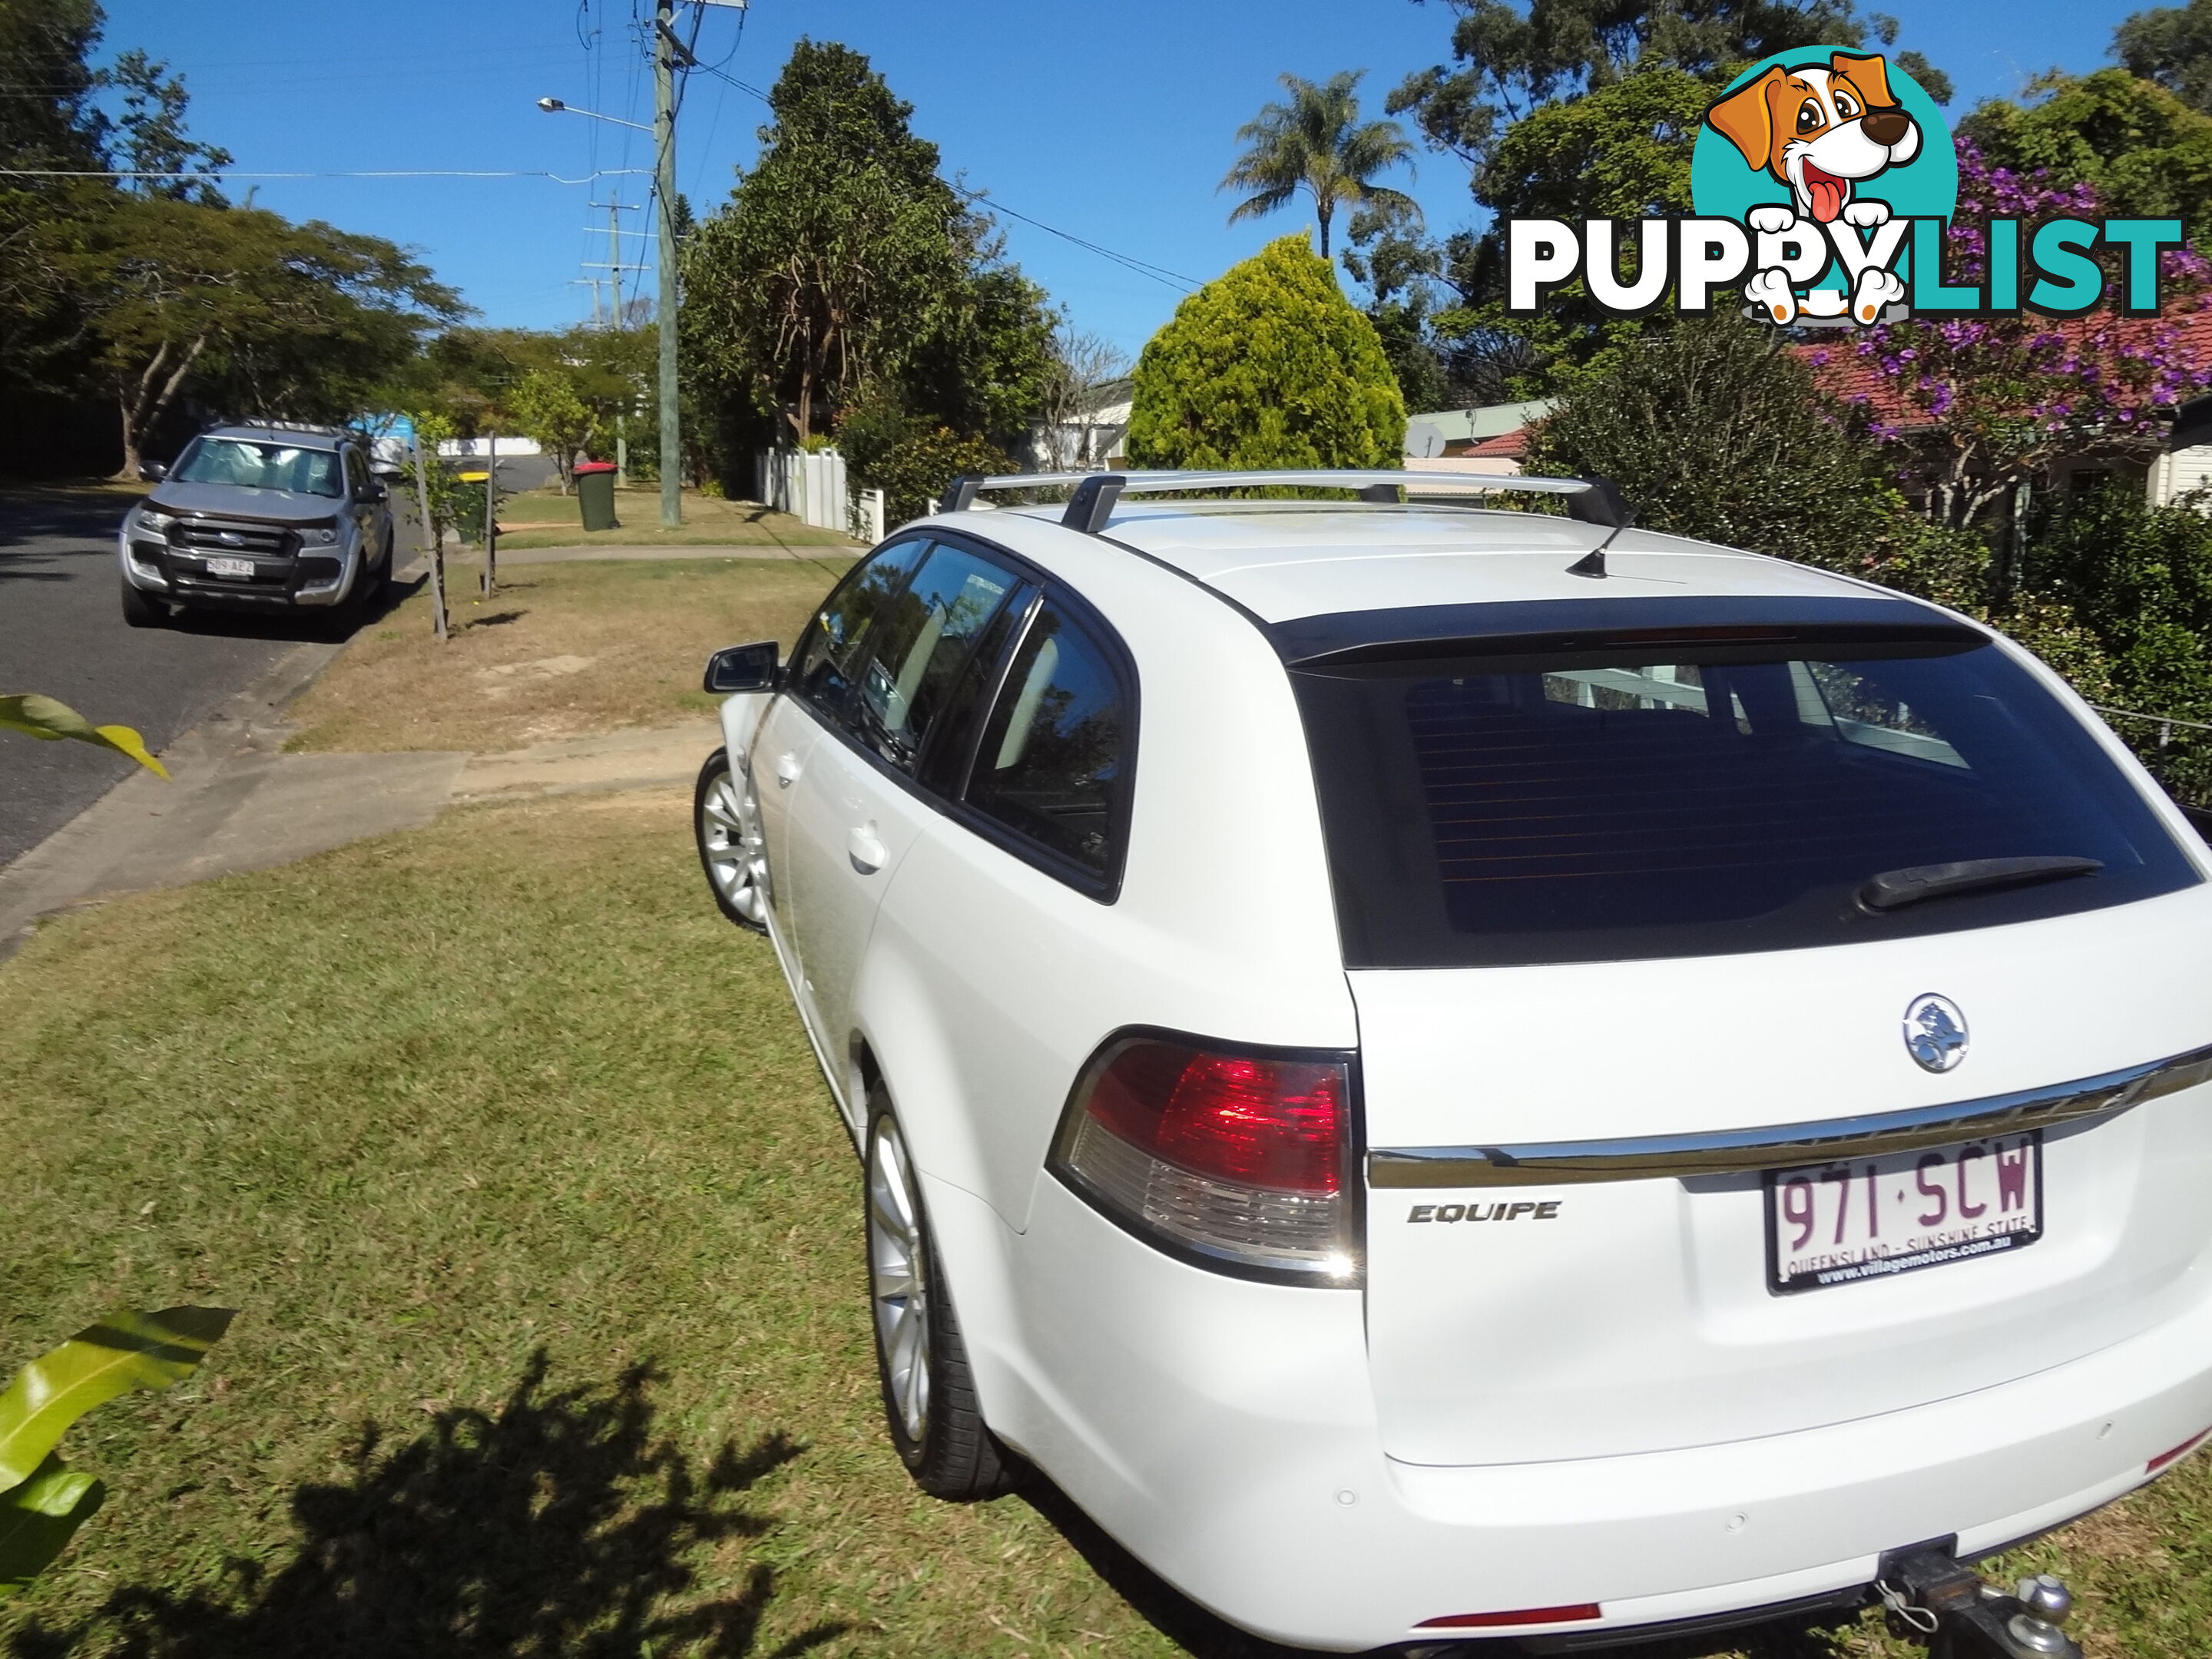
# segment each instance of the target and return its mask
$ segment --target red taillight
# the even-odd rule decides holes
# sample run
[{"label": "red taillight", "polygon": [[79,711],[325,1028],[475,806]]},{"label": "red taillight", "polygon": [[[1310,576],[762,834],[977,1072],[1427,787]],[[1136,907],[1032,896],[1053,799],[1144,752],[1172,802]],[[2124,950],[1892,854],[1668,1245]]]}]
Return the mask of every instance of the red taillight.
[{"label": "red taillight", "polygon": [[1142,1040],[1123,1046],[1097,1076],[1084,1107],[1090,1115],[1124,1140],[1191,1171],[1279,1190],[1328,1194],[1340,1189],[1345,1122],[1342,1066],[1204,1052],[1179,1044]]},{"label": "red taillight", "polygon": [[2151,1458],[2146,1467],[2147,1474],[2155,1474],[2182,1458],[2200,1445],[2212,1431],[2209,1430],[2200,1433],[2178,1446]]},{"label": "red taillight", "polygon": [[1577,1604],[1568,1606],[1444,1616],[1421,1621],[1417,1629],[1460,1629],[1488,1628],[1594,1620],[1602,1616],[1599,1604]]},{"label": "red taillight", "polygon": [[1346,1187],[1350,1124],[1348,1059],[1218,1049],[1171,1038],[1133,1036],[1110,1040],[1084,1070],[1054,1146],[1054,1170],[1124,1224],[1211,1262],[1253,1268],[1274,1276],[1343,1284],[1357,1277]]}]

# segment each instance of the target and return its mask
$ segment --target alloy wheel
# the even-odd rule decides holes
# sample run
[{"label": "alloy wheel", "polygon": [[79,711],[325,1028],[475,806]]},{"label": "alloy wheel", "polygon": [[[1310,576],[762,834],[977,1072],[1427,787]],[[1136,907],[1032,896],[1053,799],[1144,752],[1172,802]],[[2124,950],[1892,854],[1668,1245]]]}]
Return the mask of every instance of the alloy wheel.
[{"label": "alloy wheel", "polygon": [[871,1140],[867,1181],[869,1267],[872,1301],[886,1389],[908,1443],[918,1448],[922,1444],[929,1411],[931,1386],[930,1310],[921,1225],[911,1164],[894,1121],[881,1119]]},{"label": "alloy wheel", "polygon": [[717,891],[728,909],[751,927],[764,927],[766,919],[764,846],[748,782],[738,773],[726,769],[710,781],[700,799],[697,831],[704,863]]}]

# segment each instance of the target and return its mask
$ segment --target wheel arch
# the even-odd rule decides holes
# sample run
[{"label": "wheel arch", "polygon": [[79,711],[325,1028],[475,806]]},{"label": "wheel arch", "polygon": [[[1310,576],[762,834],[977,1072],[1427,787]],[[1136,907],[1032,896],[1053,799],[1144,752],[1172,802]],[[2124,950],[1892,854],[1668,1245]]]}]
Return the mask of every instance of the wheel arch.
[{"label": "wheel arch", "polygon": [[[1018,1380],[1024,1365],[1011,1273],[1015,1232],[994,1207],[966,1185],[941,1173],[926,1146],[941,1153],[951,1136],[943,1103],[927,1088],[905,1095],[878,1055],[876,1040],[863,1030],[855,1030],[848,1046],[848,1075],[862,1104],[858,1117],[858,1146],[865,1180],[870,1127],[878,1098],[887,1106],[904,1140],[927,1224],[943,1274],[938,1293],[951,1302],[963,1337],[979,1408],[990,1428],[1018,1447],[1025,1438],[1016,1407],[1033,1392]],[[908,1103],[918,1099],[925,1104],[918,1113]]]}]

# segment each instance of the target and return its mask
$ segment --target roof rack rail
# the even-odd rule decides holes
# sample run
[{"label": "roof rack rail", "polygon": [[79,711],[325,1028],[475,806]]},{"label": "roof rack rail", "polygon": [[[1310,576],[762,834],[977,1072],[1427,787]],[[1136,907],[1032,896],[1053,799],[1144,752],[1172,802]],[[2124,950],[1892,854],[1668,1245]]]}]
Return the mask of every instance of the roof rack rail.
[{"label": "roof rack rail", "polygon": [[1061,523],[1089,535],[1103,531],[1119,497],[1126,494],[1164,494],[1218,489],[1284,486],[1355,489],[1364,502],[1395,503],[1403,491],[1433,494],[1449,491],[1516,492],[1562,495],[1568,517],[1618,530],[1626,526],[1633,516],[1617,487],[1605,478],[1512,476],[1374,469],[1287,469],[1273,470],[1068,471],[1009,475],[964,475],[953,479],[942,499],[941,511],[959,512],[971,509],[980,491],[1073,486]]}]

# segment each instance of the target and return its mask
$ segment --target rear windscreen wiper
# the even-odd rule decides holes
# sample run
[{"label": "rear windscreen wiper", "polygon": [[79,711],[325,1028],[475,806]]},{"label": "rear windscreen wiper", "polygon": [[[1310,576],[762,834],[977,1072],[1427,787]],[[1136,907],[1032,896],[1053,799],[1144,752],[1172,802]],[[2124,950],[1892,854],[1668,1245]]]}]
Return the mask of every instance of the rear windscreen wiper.
[{"label": "rear windscreen wiper", "polygon": [[2027,883],[2096,872],[2103,867],[2101,860],[2079,856],[2053,855],[1981,859],[1898,869],[1875,875],[1856,891],[1857,902],[1873,911],[1886,911],[1929,898],[1979,889]]}]

